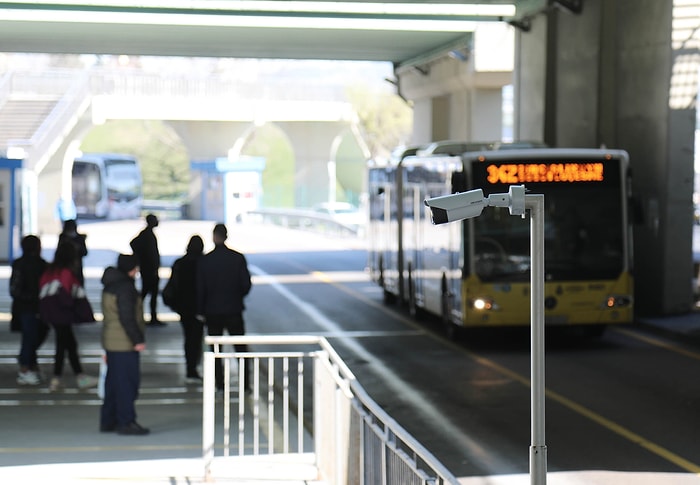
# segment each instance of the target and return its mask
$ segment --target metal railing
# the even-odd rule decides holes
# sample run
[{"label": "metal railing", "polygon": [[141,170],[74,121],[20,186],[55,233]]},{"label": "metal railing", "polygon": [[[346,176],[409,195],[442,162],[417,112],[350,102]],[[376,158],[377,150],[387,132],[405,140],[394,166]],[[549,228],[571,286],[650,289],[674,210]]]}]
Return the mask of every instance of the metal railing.
[{"label": "metal railing", "polygon": [[[373,401],[325,338],[316,336],[209,336],[204,340],[214,348],[204,355],[203,415],[203,453],[205,478],[212,479],[212,467],[217,460],[224,460],[231,455],[276,457],[293,455],[301,457],[312,454],[320,479],[331,485],[352,484],[366,485],[447,484],[457,485],[458,481],[437,459]],[[222,359],[224,389],[217,397],[215,385],[215,362]],[[255,345],[254,350],[225,352],[223,345]],[[237,376],[246,375],[250,377],[250,391],[246,391],[245,379],[232,382],[232,372],[235,368]],[[217,426],[217,415],[223,421]],[[217,413],[217,402],[222,406]]]},{"label": "metal railing", "polygon": [[313,229],[314,232],[336,234],[353,234],[362,236],[364,234],[365,224],[348,224],[341,221],[331,215],[308,209],[281,208],[277,209],[268,209],[262,208],[247,212],[247,215],[257,217],[265,222],[288,228],[305,229]]}]

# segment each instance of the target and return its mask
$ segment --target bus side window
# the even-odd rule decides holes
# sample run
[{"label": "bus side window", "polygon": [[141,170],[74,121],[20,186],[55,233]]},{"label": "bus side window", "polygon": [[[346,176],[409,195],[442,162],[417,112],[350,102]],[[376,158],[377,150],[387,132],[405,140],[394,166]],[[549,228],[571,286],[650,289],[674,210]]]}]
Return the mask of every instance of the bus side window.
[{"label": "bus side window", "polygon": [[465,172],[460,172],[456,171],[451,173],[451,179],[452,193],[464,192],[467,188],[466,180],[466,176]]}]

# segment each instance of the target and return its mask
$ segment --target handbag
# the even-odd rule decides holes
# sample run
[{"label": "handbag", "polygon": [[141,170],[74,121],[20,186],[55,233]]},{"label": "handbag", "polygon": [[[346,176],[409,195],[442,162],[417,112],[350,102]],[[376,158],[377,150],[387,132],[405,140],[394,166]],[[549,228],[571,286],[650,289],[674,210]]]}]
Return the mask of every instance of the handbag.
[{"label": "handbag", "polygon": [[178,276],[177,265],[173,265],[170,277],[162,291],[162,297],[164,304],[176,312],[177,292],[177,280]]}]

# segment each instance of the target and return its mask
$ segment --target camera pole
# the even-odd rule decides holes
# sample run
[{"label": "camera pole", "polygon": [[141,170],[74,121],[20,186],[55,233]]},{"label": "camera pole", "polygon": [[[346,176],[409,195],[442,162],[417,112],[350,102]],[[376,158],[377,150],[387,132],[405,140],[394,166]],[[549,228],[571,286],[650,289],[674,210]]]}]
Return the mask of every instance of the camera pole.
[{"label": "camera pole", "polygon": [[530,476],[532,485],[545,485],[547,470],[547,448],[545,444],[545,391],[544,378],[545,374],[544,355],[545,344],[544,329],[544,195],[540,194],[525,195],[525,206],[531,213],[531,312],[531,435],[530,458]]},{"label": "camera pole", "polygon": [[529,458],[531,485],[546,485],[547,465],[547,448],[545,444],[545,390],[544,379],[545,375],[544,354],[545,348],[544,301],[545,297],[544,282],[544,194],[526,194],[525,185],[514,185],[509,187],[509,192],[492,194],[484,199],[482,189],[476,189],[462,193],[458,193],[425,200],[425,205],[430,208],[431,219],[434,225],[477,217],[481,214],[484,207],[497,207],[508,208],[511,215],[524,217],[526,210],[530,210],[530,218],[531,300],[531,441]]}]

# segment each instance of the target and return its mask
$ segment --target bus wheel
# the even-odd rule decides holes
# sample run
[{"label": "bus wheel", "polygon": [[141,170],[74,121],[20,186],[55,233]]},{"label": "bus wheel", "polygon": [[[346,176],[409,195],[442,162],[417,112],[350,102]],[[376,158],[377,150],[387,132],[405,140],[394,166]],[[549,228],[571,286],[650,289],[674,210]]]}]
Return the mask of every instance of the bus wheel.
[{"label": "bus wheel", "polygon": [[409,268],[408,285],[408,309],[409,313],[412,317],[417,318],[418,316],[418,309],[416,300],[415,289],[411,273]]},{"label": "bus wheel", "polygon": [[441,322],[447,337],[451,340],[458,340],[460,336],[460,327],[452,322],[451,315],[451,306],[448,291],[447,293],[444,276],[443,279],[443,290],[441,296]]},{"label": "bus wheel", "polygon": [[388,305],[391,304],[395,304],[396,302],[396,295],[385,289],[383,289],[383,302]]}]

